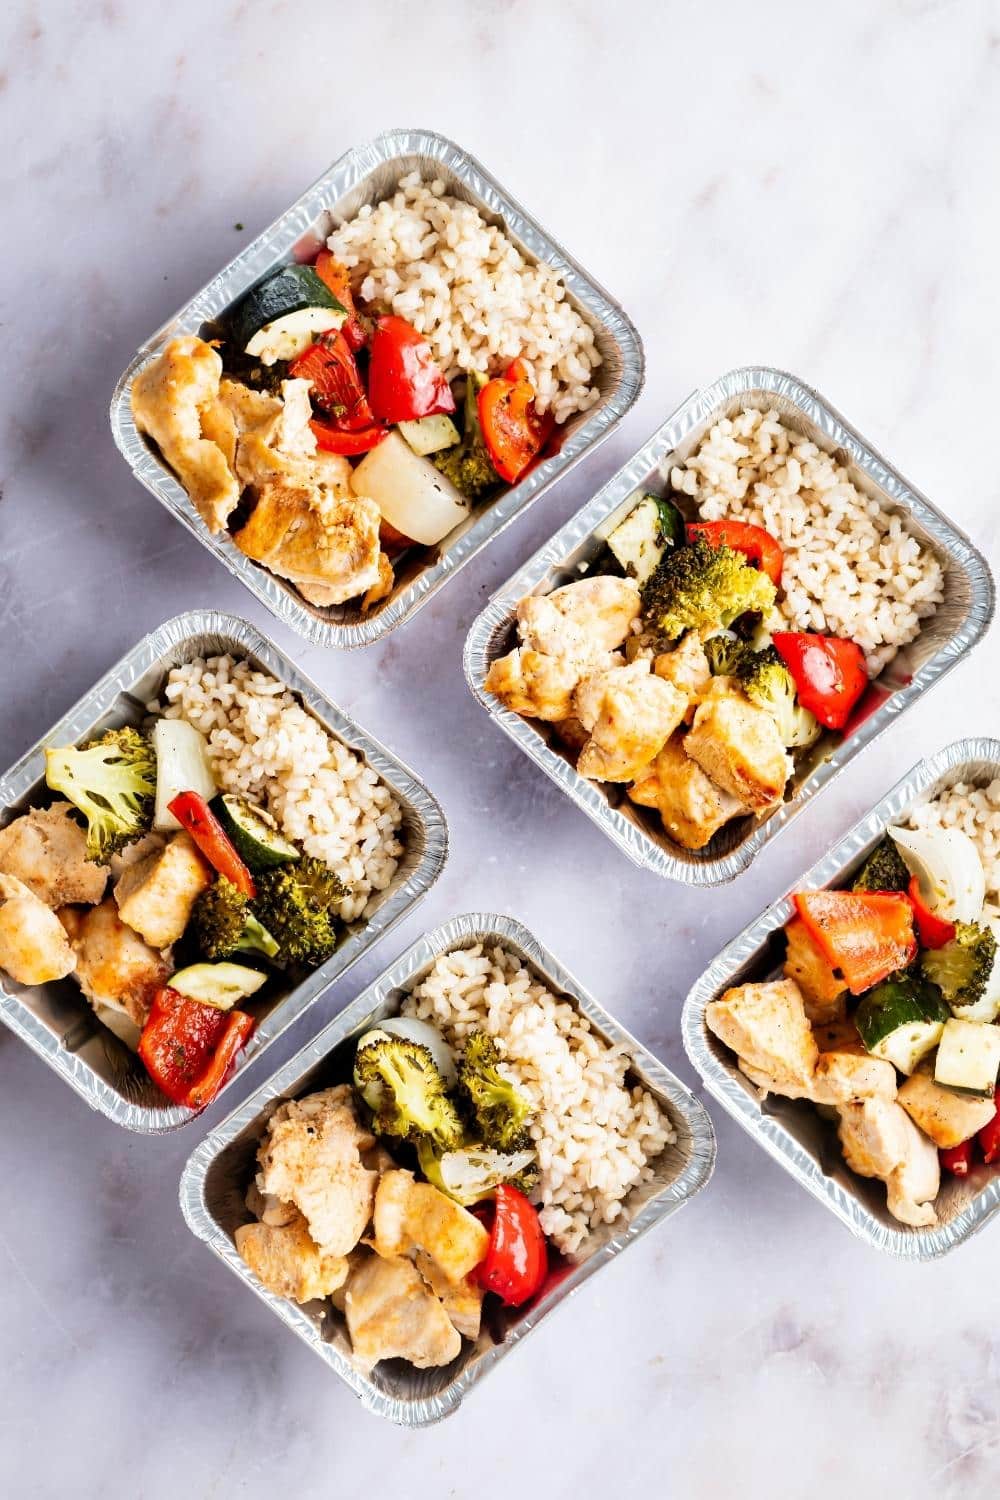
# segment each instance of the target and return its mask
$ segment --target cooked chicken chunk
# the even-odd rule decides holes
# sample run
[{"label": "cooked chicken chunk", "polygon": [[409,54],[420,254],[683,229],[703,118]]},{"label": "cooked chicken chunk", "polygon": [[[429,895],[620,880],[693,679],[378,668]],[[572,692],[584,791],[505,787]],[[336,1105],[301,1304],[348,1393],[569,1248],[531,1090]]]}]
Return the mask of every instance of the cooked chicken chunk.
[{"label": "cooked chicken chunk", "polygon": [[229,515],[239,502],[240,488],[221,449],[202,433],[201,413],[218,400],[222,363],[221,358],[211,346],[193,335],[171,339],[160,355],[136,375],[132,388],[131,405],[137,428],[155,441],[168,465],[175,471],[199,514],[212,533],[222,531]]},{"label": "cooked chicken chunk", "polygon": [[499,698],[505,707],[519,714],[545,721],[565,722],[572,715],[573,693],[580,679],[580,666],[570,658],[550,656],[527,647],[519,647],[491,664],[485,680],[486,690]]},{"label": "cooked chicken chunk", "polygon": [[122,920],[154,948],[166,948],[178,940],[187,927],[195,901],[213,882],[213,874],[186,832],[180,832],[170,839],[162,849],[127,867],[114,888],[114,897]]},{"label": "cooked chicken chunk", "polygon": [[712,675],[707,656],[697,632],[690,630],[673,650],[657,656],[653,663],[653,671],[659,677],[671,683],[687,696],[688,701],[698,699],[711,684]]},{"label": "cooked chicken chunk", "polygon": [[69,907],[58,913],[77,954],[76,976],[85,994],[99,1013],[102,1006],[123,1013],[140,1029],[147,1018],[155,991],[166,983],[172,967],[158,951],[146,944],[120,917],[114,899],[109,898],[83,914]]},{"label": "cooked chicken chunk", "polygon": [[9,874],[0,874],[0,968],[20,984],[37,985],[64,977],[76,968],[76,956],[57,915],[20,880]]},{"label": "cooked chicken chunk", "polygon": [[769,1077],[777,1090],[782,1085],[808,1085],[812,1081],[819,1055],[815,1039],[805,1015],[802,995],[794,981],[787,980],[752,983],[730,989],[718,1000],[710,1002],[706,1007],[705,1020],[710,1030],[750,1068]]},{"label": "cooked chicken chunk", "polygon": [[716,691],[724,679],[717,679],[708,695],[696,711],[691,729],[685,739],[686,751],[718,785],[758,813],[766,811],[781,798],[792,767],[772,716],[742,695],[726,688]]},{"label": "cooked chicken chunk", "polygon": [[468,1276],[457,1283],[450,1282],[432,1256],[425,1251],[417,1249],[413,1254],[414,1263],[425,1281],[441,1302],[451,1322],[462,1336],[474,1341],[480,1334],[484,1290]]},{"label": "cooked chicken chunk", "polygon": [[685,751],[683,734],[673,734],[652,762],[640,775],[628,792],[630,799],[639,805],[656,808],[668,835],[684,848],[700,849],[706,846],[721,826],[733,818],[748,813],[748,808],[713,782]]},{"label": "cooked chicken chunk", "polygon": [[366,1258],[352,1271],[346,1289],[345,1314],[355,1358],[367,1370],[383,1359],[404,1358],[419,1369],[447,1365],[461,1352],[461,1338],[438,1298],[433,1294],[410,1259],[384,1259],[377,1255]]},{"label": "cooked chicken chunk", "polygon": [[938,1219],[932,1205],[941,1185],[937,1150],[929,1139],[918,1129],[898,1102],[881,1099],[869,1099],[840,1107],[838,1135],[847,1165],[861,1175],[886,1181],[888,1209],[901,1222],[916,1227],[933,1225]]},{"label": "cooked chicken chunk", "polygon": [[846,1006],[846,989],[843,978],[830,964],[815,943],[801,918],[796,916],[786,925],[787,950],[784,965],[784,974],[796,982],[802,992],[807,1016],[813,1022],[821,1025],[844,1017]]},{"label": "cooked chicken chunk", "polygon": [[262,487],[249,522],[233,537],[239,549],[277,574],[310,591],[311,602],[324,605],[337,604],[373,588],[380,582],[380,513],[376,503],[363,497],[339,498],[305,486],[275,482]]},{"label": "cooked chicken chunk", "polygon": [[529,596],[521,600],[517,612],[520,639],[525,646],[548,655],[566,657],[583,665],[621,646],[640,608],[639,588],[632,580],[599,575],[566,585],[547,595]]},{"label": "cooked chicken chunk", "polygon": [[272,1116],[258,1152],[257,1185],[261,1193],[295,1205],[304,1215],[312,1238],[324,1256],[343,1256],[355,1247],[370,1220],[374,1202],[377,1173],[365,1167],[360,1154],[373,1146],[374,1138],[358,1121],[350,1085],[342,1085],[282,1104]]},{"label": "cooked chicken chunk", "polygon": [[763,1092],[776,1094],[793,1099],[805,1098],[818,1105],[834,1106],[867,1098],[895,1099],[897,1091],[896,1071],[891,1063],[869,1056],[859,1044],[858,1049],[846,1048],[820,1053],[812,1077],[802,1081],[777,1081],[766,1072],[740,1060],[741,1071]]},{"label": "cooked chicken chunk", "polygon": [[70,903],[93,904],[101,900],[108,877],[108,868],[87,859],[85,829],[73,818],[69,802],[56,802],[44,810],[35,809],[15,819],[0,831],[0,872],[17,878],[52,909]]},{"label": "cooked chicken chunk", "polygon": [[573,716],[553,722],[553,730],[558,740],[568,749],[575,754],[579,753],[590,738],[589,732],[585,729],[578,718]]},{"label": "cooked chicken chunk", "polygon": [[928,1071],[920,1070],[905,1080],[898,1093],[898,1102],[915,1124],[940,1149],[950,1149],[969,1139],[988,1124],[996,1112],[996,1100],[985,1100],[957,1094],[938,1085]]},{"label": "cooked chicken chunk", "polygon": [[242,1225],[236,1229],[234,1238],[238,1252],[266,1289],[275,1295],[290,1298],[300,1304],[328,1295],[347,1282],[349,1267],[346,1257],[323,1255],[311,1238],[303,1218],[298,1214],[292,1221],[281,1226],[258,1223]]},{"label": "cooked chicken chunk", "polygon": [[574,712],[591,736],[578,757],[577,768],[580,774],[595,780],[620,782],[634,780],[653,759],[682,720],[687,706],[686,696],[675,687],[651,674],[648,661],[639,661],[584,677],[573,695]]},{"label": "cooked chicken chunk", "polygon": [[298,1209],[292,1204],[284,1201],[271,1194],[263,1194],[257,1185],[256,1181],[252,1181],[245,1196],[246,1208],[264,1224],[276,1227],[281,1227],[289,1224],[300,1217]]},{"label": "cooked chicken chunk", "polygon": [[396,1170],[385,1173],[379,1183],[374,1205],[374,1243],[379,1255],[389,1257],[407,1255],[418,1249],[425,1251],[434,1261],[447,1281],[454,1285],[463,1280],[483,1260],[490,1237],[477,1218],[430,1184],[416,1182],[411,1172]]}]

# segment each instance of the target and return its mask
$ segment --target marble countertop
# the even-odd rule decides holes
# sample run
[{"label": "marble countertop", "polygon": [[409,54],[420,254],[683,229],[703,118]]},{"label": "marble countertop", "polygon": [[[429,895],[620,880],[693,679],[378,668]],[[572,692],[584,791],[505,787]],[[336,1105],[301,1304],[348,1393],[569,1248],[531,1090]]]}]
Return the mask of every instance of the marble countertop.
[{"label": "marble countertop", "polygon": [[[805,868],[918,757],[961,735],[1000,731],[1000,697],[989,644],[857,761],[736,884],[718,893],[671,887],[631,867],[481,713],[463,683],[460,648],[470,622],[490,593],[594,491],[692,388],[741,363],[775,363],[810,381],[995,559],[1000,481],[974,436],[996,379],[1000,16],[989,0],[848,0],[833,10],[790,3],[612,7],[599,3],[321,7],[261,4],[81,5],[10,5],[3,19],[4,198],[9,229],[3,303],[3,490],[0,502],[0,765],[11,762],[140,635],[183,608],[216,605],[260,623],[342,705],[414,766],[444,802],[453,835],[449,868],[424,905],[280,1042],[247,1081],[258,1083],[419,933],[461,910],[499,908],[521,917],[611,1010],[691,1084],[677,1025],[685,991],[719,947]],[[859,1245],[714,1105],[720,1157],[710,1189],[574,1297],[443,1426],[411,1434],[378,1422],[186,1231],[175,1201],[179,1173],[202,1128],[155,1140],[128,1136],[88,1110],[15,1037],[0,1030],[0,1123],[9,1193],[0,1223],[0,1492],[11,1497],[325,1496],[371,1490],[400,1497],[600,1494],[616,1484],[673,1497],[873,1494],[954,1497],[983,1493],[1000,1460],[999,1337],[991,1314],[998,1226],[941,1264],[900,1266]],[[110,440],[109,392],[136,345],[347,147],[396,124],[433,127],[465,144],[623,301],[645,338],[648,380],[640,402],[613,437],[380,648],[340,655],[303,647],[133,481]]]}]

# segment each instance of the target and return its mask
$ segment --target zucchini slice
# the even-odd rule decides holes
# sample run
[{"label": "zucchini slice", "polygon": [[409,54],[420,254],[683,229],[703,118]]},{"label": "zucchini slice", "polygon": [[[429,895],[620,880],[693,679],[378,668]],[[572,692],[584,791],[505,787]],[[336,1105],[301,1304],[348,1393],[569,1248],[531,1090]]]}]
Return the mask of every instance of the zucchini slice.
[{"label": "zucchini slice", "polygon": [[668,548],[683,544],[685,533],[683,520],[673,501],[650,494],[644,494],[628,515],[608,536],[607,543],[609,549],[628,575],[642,586],[656,569]]},{"label": "zucchini slice", "polygon": [[961,1094],[987,1099],[993,1099],[1000,1062],[1000,1027],[953,1018],[945,1024],[935,1062],[934,1079],[937,1084]]},{"label": "zucchini slice", "polygon": [[414,452],[420,456],[428,456],[456,445],[460,440],[458,429],[449,416],[443,413],[435,413],[416,420],[398,422],[398,430]]},{"label": "zucchini slice", "polygon": [[873,1056],[892,1063],[899,1071],[911,1076],[924,1057],[938,1045],[950,1013],[935,987],[906,977],[888,979],[863,996],[855,1014],[855,1024],[867,1051]]},{"label": "zucchini slice", "polygon": [[229,962],[206,963],[192,965],[176,972],[169,980],[169,986],[184,997],[221,1010],[229,1010],[238,1002],[255,994],[266,981],[267,975],[242,965]]},{"label": "zucchini slice", "polygon": [[348,313],[311,266],[287,265],[276,272],[245,294],[231,311],[228,320],[230,336],[238,349],[268,365],[298,357],[321,333],[341,327]]},{"label": "zucchini slice", "polygon": [[299,860],[301,856],[299,849],[280,833],[273,819],[261,808],[253,806],[232,794],[221,794],[212,801],[212,808],[237,851],[251,869],[264,869]]}]

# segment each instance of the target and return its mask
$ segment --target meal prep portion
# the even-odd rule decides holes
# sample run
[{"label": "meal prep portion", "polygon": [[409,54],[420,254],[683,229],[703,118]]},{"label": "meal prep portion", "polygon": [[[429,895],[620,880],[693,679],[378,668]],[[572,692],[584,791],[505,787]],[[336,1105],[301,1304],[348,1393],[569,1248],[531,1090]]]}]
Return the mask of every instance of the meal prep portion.
[{"label": "meal prep portion", "polygon": [[835,1122],[844,1160],[854,1172],[886,1182],[889,1213],[907,1226],[934,1226],[942,1169],[961,1178],[979,1162],[1000,1161],[1000,1116],[995,1095],[1000,1058],[1000,862],[1000,781],[984,789],[958,784],[910,812],[907,825],[888,829],[847,890],[801,891],[794,896],[795,914],[786,927],[783,977],[734,987],[705,1008],[706,1026],[737,1055],[738,1067],[762,1093],[809,1101]]},{"label": "meal prep portion", "polygon": [[345,930],[390,883],[402,851],[400,805],[361,759],[329,735],[277,680],[246,662],[220,655],[171,669],[147,726],[110,729],[84,745],[46,749],[46,784],[56,800],[16,817],[0,830],[0,969],[27,986],[74,975],[99,1020],[140,1057],[150,1077],[171,1101],[195,1110],[205,1107],[220,1089],[255,1026],[254,1004],[293,984],[333,954]]},{"label": "meal prep portion", "polygon": [[672,468],[667,494],[641,493],[579,579],[545,596],[528,596],[517,605],[518,647],[491,664],[484,687],[515,713],[548,722],[587,779],[624,785],[632,802],[657,811],[669,836],[685,849],[700,850],[733,818],[766,815],[781,802],[796,761],[827,731],[850,734],[867,687],[943,599],[943,573],[938,558],[908,533],[900,517],[884,511],[855,487],[844,464],[783,424],[776,411],[745,410],[714,425],[689,460]]},{"label": "meal prep portion", "polygon": [[449,1364],[479,1334],[485,1297],[519,1308],[543,1291],[556,1256],[584,1256],[592,1232],[619,1219],[630,1191],[654,1177],[653,1161],[677,1137],[650,1093],[627,1081],[628,1054],[600,1038],[577,1008],[554,994],[504,945],[476,945],[442,954],[404,1000],[400,1013],[363,1032],[354,1049],[351,1080],[280,1105],[267,1123],[246,1201],[255,1220],[236,1229],[236,1248],[268,1291],[303,1303],[327,1296],[344,1316],[355,1361],[365,1371],[382,1359],[403,1358],[420,1368]]},{"label": "meal prep portion", "polygon": [[521,479],[538,457],[558,443],[558,426],[599,399],[592,375],[601,361],[592,329],[567,301],[560,272],[528,262],[502,229],[487,222],[478,209],[413,173],[403,179],[394,195],[337,228],[312,265],[283,265],[264,278],[200,336],[175,337],[133,380],[132,411],[137,428],[155,443],[212,533],[228,532],[242,553],[293,585],[307,602],[324,608],[355,600],[366,611],[388,596],[403,554],[438,545],[475,510]]}]

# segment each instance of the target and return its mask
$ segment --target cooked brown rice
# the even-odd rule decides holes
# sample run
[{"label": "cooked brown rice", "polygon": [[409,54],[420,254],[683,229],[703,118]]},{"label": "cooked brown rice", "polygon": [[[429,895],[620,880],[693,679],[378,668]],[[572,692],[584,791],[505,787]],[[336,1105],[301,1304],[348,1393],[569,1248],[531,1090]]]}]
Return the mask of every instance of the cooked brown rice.
[{"label": "cooked brown rice", "polygon": [[163,703],[149,705],[167,717],[184,718],[207,738],[214,773],[220,786],[268,809],[286,836],[299,843],[308,854],[325,861],[351,890],[341,907],[341,917],[349,922],[363,915],[373,895],[389,887],[402,851],[399,833],[403,812],[389,789],[358,755],[327,733],[296,697],[271,675],[224,654],[172,668],[163,691]]},{"label": "cooked brown rice", "polygon": [[495,1038],[509,1077],[538,1110],[532,1129],[541,1175],[536,1195],[543,1230],[566,1255],[575,1253],[593,1230],[617,1220],[630,1189],[654,1176],[650,1162],[677,1136],[651,1095],[640,1086],[628,1087],[624,1080],[630,1059],[622,1046],[610,1046],[593,1033],[589,1021],[569,1002],[558,999],[514,955],[499,945],[486,949],[481,944],[441,955],[403,1004],[403,1012],[436,1023],[451,1044],[459,1047],[471,1031],[481,1028]]}]

